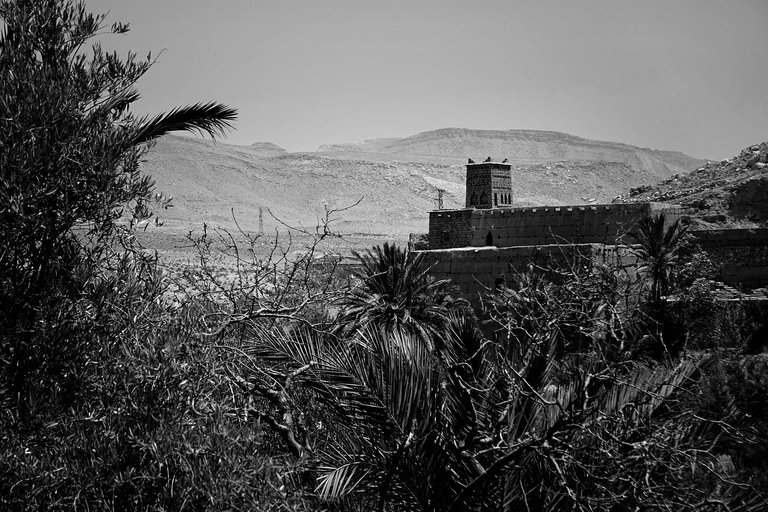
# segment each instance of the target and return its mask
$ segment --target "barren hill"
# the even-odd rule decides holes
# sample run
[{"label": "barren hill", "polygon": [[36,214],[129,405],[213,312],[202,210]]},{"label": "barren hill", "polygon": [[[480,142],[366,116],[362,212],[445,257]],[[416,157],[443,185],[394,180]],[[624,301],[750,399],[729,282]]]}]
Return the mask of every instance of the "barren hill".
[{"label": "barren hill", "polygon": [[233,214],[242,227],[249,230],[258,229],[260,215],[266,231],[279,225],[272,215],[290,225],[314,226],[318,218],[323,217],[325,207],[339,209],[361,200],[360,206],[337,216],[336,229],[345,233],[368,233],[405,238],[408,232],[426,227],[426,212],[436,207],[436,185],[451,190],[446,198],[446,206],[459,207],[457,196],[464,192],[460,182],[460,169],[447,166],[412,163],[392,164],[359,160],[338,160],[317,154],[287,153],[269,156],[248,146],[237,146],[197,139],[168,136],[161,139],[146,157],[143,169],[155,178],[158,190],[173,197],[173,207],[161,213],[166,229],[183,231],[201,226],[203,222],[213,225],[233,226]]},{"label": "barren hill", "polygon": [[468,157],[483,158],[489,155],[499,159],[508,158],[511,163],[520,165],[559,161],[581,161],[621,163],[662,180],[673,174],[689,171],[706,162],[675,151],[663,151],[637,147],[626,144],[587,139],[560,132],[529,130],[478,130],[455,128],[445,128],[398,139],[373,139],[360,144],[333,145],[320,147],[320,152],[340,158],[345,158],[354,155],[376,156],[388,161],[393,160],[435,162],[451,164],[462,164]]},{"label": "barren hill", "polygon": [[280,155],[286,153],[286,150],[270,142],[256,142],[247,147],[252,151],[260,156],[267,156],[267,157]]},{"label": "barren hill", "polygon": [[646,186],[635,188],[619,199],[624,202],[654,201],[675,203],[691,208],[693,216],[697,218],[702,227],[747,226],[768,226],[768,142],[745,148],[738,156],[718,162],[706,164],[687,174],[674,176],[667,180],[653,186]]},{"label": "barren hill", "polygon": [[338,214],[335,229],[341,232],[365,234],[381,238],[404,239],[409,232],[424,232],[427,228],[427,212],[437,207],[438,189],[443,190],[444,208],[463,208],[466,158],[508,157],[513,164],[514,202],[521,205],[608,202],[631,187],[654,183],[676,172],[693,169],[703,162],[678,153],[647,150],[617,143],[599,142],[553,132],[518,131],[500,132],[446,129],[399,139],[382,139],[361,144],[327,147],[315,153],[288,153],[271,143],[238,146],[205,140],[171,136],[163,137],[148,154],[142,168],[156,179],[158,190],[174,197],[172,209],[161,212],[167,230],[179,232],[199,228],[202,224],[232,226],[232,213],[244,229],[255,230],[262,226],[268,231],[279,225],[272,215],[291,225],[313,226],[326,208],[343,208],[360,200],[358,207]]}]

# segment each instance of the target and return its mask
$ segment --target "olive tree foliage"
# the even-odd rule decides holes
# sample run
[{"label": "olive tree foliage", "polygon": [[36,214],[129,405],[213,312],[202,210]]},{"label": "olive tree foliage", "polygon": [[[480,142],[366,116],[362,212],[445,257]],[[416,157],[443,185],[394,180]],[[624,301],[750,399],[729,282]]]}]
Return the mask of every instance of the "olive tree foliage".
[{"label": "olive tree foliage", "polygon": [[154,194],[151,178],[140,173],[139,161],[153,139],[172,130],[194,130],[215,135],[229,127],[237,112],[216,102],[179,108],[152,118],[136,118],[129,107],[140,97],[133,86],[149,69],[153,61],[106,52],[93,39],[106,33],[123,33],[129,28],[119,22],[105,28],[105,15],[92,15],[81,2],[70,0],[5,0],[0,3],[0,17],[3,23],[0,35],[0,253],[0,374],[0,393],[22,406],[29,401],[28,382],[40,383],[54,394],[77,384],[84,363],[82,359],[94,331],[93,323],[107,303],[120,298],[117,288],[111,297],[94,300],[103,289],[105,273],[140,259],[142,254],[132,250],[134,228],[151,217],[151,203],[165,199]]}]

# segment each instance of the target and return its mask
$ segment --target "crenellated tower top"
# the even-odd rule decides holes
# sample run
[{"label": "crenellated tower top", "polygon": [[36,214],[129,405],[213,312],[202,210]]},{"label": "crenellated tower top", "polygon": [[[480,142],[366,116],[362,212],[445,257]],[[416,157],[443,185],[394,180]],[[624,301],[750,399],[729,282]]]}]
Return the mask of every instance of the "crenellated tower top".
[{"label": "crenellated tower top", "polygon": [[507,207],[512,204],[513,198],[511,183],[511,165],[505,160],[501,162],[494,162],[488,157],[483,163],[477,163],[470,159],[466,166],[466,208],[487,209],[501,207]]}]

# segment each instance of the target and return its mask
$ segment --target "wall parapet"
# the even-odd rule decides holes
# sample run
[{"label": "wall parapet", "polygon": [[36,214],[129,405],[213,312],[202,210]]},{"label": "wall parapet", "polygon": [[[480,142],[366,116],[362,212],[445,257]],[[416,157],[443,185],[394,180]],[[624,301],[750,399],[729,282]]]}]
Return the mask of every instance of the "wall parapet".
[{"label": "wall parapet", "polygon": [[486,246],[509,247],[533,245],[599,243],[606,244],[620,243],[621,237],[630,232],[642,217],[659,212],[664,212],[670,223],[684,214],[686,209],[657,203],[612,204],[606,204],[494,208],[484,209],[444,210],[430,213],[429,243],[431,249],[472,246],[477,247]]}]

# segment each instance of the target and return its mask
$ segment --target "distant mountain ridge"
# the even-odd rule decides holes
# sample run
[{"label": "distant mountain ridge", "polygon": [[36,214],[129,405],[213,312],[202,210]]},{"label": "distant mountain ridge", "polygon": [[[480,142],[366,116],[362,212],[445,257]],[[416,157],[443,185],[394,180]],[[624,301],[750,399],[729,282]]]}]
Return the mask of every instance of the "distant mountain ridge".
[{"label": "distant mountain ridge", "polygon": [[156,179],[158,191],[174,197],[173,208],[161,212],[167,230],[185,231],[207,225],[233,226],[233,213],[243,229],[272,229],[279,226],[270,213],[291,225],[313,226],[326,208],[341,208],[360,200],[358,207],[340,214],[334,228],[343,233],[374,234],[382,238],[404,239],[409,232],[423,232],[427,230],[428,211],[437,209],[439,189],[442,193],[444,208],[463,208],[464,200],[465,163],[469,157],[480,160],[490,156],[498,160],[508,157],[512,165],[514,205],[555,205],[606,202],[634,187],[651,185],[676,173],[690,171],[705,162],[676,152],[651,150],[618,143],[595,141],[565,134],[527,130],[494,131],[447,128],[403,138],[374,139],[360,144],[327,146],[318,152],[290,153],[267,141],[244,146],[176,136],[164,136],[148,154],[142,169]]},{"label": "distant mountain ridge", "polygon": [[321,146],[319,152],[347,159],[356,154],[369,156],[375,154],[388,161],[395,160],[435,162],[458,164],[471,157],[476,159],[491,156],[499,160],[506,158],[513,164],[532,164],[557,161],[585,161],[622,163],[648,172],[660,179],[679,173],[688,171],[704,164],[706,160],[694,158],[677,151],[668,151],[637,147],[628,144],[588,139],[561,132],[532,130],[482,130],[458,128],[442,128],[403,138],[372,139],[359,144],[337,144]]},{"label": "distant mountain ridge", "polygon": [[256,142],[247,147],[251,149],[263,156],[274,156],[287,153],[285,149],[273,143],[269,142]]}]

